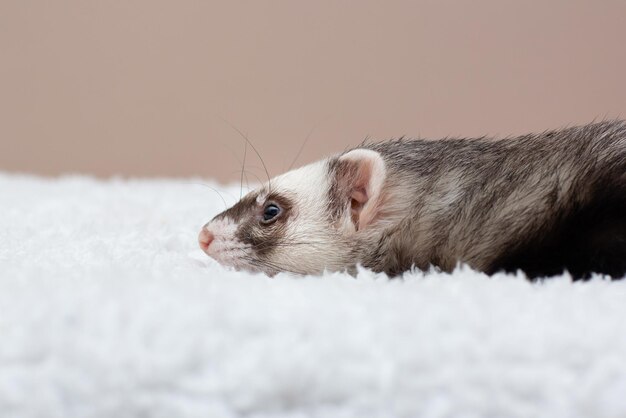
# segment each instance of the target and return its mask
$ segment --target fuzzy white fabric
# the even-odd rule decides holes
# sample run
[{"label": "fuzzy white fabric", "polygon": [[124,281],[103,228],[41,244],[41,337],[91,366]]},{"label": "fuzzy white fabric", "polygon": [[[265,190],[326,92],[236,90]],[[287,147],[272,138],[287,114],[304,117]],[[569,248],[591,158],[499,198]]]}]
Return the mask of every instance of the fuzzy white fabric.
[{"label": "fuzzy white fabric", "polygon": [[[452,274],[414,272],[394,280],[362,270],[356,279],[344,274],[327,274],[322,277],[267,276],[230,271],[214,263],[196,246],[198,228],[224,207],[219,197],[199,180],[101,181],[78,177],[52,179],[0,174],[0,417],[344,417],[626,417],[626,281],[611,282],[598,278],[586,283],[572,283],[567,276],[531,285],[520,276],[502,275],[491,278],[462,267]],[[228,204],[239,195],[239,187],[225,188]]]}]

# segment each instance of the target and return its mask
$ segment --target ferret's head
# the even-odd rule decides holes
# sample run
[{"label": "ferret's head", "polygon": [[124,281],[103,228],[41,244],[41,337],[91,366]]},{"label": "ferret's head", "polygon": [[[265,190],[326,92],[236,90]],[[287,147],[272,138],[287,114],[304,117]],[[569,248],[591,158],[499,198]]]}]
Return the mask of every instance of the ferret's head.
[{"label": "ferret's head", "polygon": [[215,217],[202,228],[199,237],[200,247],[210,256],[222,264],[245,270],[262,271],[270,275],[283,271],[305,274],[316,274],[326,270],[342,270],[350,268],[358,263],[358,242],[366,237],[371,236],[382,215],[386,197],[383,191],[386,177],[386,168],[382,157],[375,150],[357,149],[344,154],[320,161],[286,173],[274,178],[258,189],[249,193],[233,206]]}]

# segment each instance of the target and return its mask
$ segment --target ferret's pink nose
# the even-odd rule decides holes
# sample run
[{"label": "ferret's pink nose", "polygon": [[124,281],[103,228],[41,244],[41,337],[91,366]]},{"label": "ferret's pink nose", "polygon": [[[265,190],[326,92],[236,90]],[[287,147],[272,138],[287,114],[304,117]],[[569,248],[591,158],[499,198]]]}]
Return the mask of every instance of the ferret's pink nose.
[{"label": "ferret's pink nose", "polygon": [[205,228],[202,228],[201,230],[198,238],[199,244],[201,248],[204,252],[208,252],[208,249],[210,245],[214,239],[214,235],[209,231]]}]

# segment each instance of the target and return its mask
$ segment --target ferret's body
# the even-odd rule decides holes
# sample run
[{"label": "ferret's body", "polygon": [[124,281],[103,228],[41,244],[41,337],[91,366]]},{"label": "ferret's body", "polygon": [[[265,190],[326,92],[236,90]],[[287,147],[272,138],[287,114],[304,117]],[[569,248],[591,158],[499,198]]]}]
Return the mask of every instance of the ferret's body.
[{"label": "ferret's body", "polygon": [[449,272],[460,262],[487,273],[522,270],[531,278],[559,274],[567,269],[575,278],[587,277],[594,272],[618,278],[626,275],[626,124],[619,120],[512,138],[490,139],[395,140],[363,146],[277,177],[204,226],[200,239],[206,252],[222,263],[272,274],[277,272],[318,273],[324,270],[351,270],[356,264],[395,275],[414,267],[425,269],[433,265]]}]

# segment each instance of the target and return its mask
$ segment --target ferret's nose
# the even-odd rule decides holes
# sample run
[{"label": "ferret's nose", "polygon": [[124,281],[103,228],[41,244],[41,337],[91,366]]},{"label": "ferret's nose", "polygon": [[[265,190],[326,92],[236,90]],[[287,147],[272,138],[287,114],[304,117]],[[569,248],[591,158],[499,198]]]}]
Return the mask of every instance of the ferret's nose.
[{"label": "ferret's nose", "polygon": [[208,252],[208,249],[210,245],[214,239],[214,235],[209,231],[205,228],[202,228],[201,230],[198,238],[199,244],[201,248],[204,252]]}]

